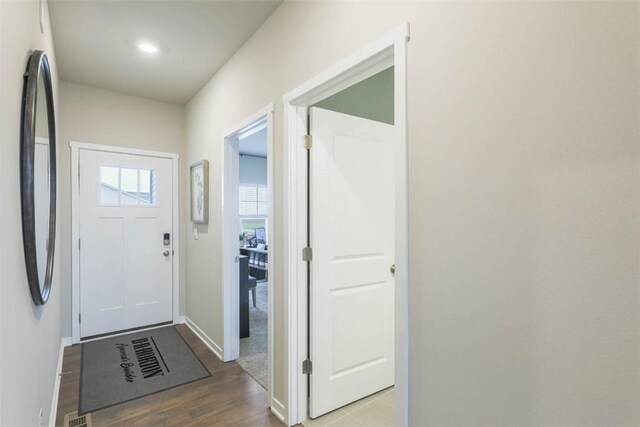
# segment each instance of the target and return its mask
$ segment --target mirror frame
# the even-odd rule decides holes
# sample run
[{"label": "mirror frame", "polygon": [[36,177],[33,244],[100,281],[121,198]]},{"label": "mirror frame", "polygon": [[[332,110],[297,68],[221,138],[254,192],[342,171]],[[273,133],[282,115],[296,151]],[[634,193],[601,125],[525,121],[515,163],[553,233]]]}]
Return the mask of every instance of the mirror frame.
[{"label": "mirror frame", "polygon": [[[43,51],[35,50],[29,58],[24,76],[22,99],[21,130],[21,157],[20,161],[21,175],[21,198],[23,243],[28,283],[33,302],[37,305],[45,305],[50,295],[53,272],[56,226],[56,128],[50,66],[46,55]],[[38,95],[46,97],[49,147],[49,234],[47,252],[46,270],[42,272],[38,271],[36,245],[34,186],[35,181],[34,172],[37,102]],[[38,94],[38,79],[43,78],[45,94]],[[40,278],[44,273],[43,286],[40,286]]]}]

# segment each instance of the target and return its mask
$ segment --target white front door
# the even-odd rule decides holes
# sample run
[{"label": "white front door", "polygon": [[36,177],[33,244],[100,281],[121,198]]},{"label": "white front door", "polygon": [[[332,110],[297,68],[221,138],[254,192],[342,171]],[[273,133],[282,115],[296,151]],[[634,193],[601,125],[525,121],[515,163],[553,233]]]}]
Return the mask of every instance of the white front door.
[{"label": "white front door", "polygon": [[310,153],[310,239],[313,252],[310,287],[310,356],[312,364],[310,379],[310,416],[314,418],[385,388],[394,384],[394,277],[390,268],[394,264],[395,150],[398,141],[394,126],[317,108],[311,108],[311,129],[313,144]]},{"label": "white front door", "polygon": [[[82,149],[80,153],[80,312],[80,337],[86,337],[172,321],[172,259],[173,255],[172,204],[172,163],[170,159]],[[165,232],[169,240],[165,242]]]}]

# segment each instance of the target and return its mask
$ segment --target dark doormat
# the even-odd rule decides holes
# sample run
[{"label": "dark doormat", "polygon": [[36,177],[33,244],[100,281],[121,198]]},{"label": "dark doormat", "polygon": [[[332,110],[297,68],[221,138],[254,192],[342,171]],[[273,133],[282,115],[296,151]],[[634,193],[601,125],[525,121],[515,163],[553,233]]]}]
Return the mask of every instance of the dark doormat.
[{"label": "dark doormat", "polygon": [[84,414],[208,377],[210,373],[193,352],[173,326],[169,326],[90,342],[82,344],[82,354],[80,382],[79,414]]}]

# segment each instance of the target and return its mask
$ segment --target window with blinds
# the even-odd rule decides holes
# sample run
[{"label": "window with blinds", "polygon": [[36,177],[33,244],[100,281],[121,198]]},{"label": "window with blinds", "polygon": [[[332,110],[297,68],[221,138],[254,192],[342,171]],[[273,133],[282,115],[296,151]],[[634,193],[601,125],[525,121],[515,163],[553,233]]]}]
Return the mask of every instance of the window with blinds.
[{"label": "window with blinds", "polygon": [[240,185],[239,192],[239,204],[240,202],[239,211],[240,215],[268,215],[267,192],[267,188],[262,186]]}]

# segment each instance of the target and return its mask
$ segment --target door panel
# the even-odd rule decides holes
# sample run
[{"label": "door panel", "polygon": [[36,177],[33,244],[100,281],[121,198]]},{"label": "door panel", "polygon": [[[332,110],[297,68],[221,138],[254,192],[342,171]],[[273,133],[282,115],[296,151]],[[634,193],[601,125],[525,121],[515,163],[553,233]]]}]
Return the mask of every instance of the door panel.
[{"label": "door panel", "polygon": [[[124,237],[124,218],[110,217],[105,218],[97,218],[98,227],[97,246],[95,264],[98,269],[97,274],[91,274],[95,279],[99,288],[98,305],[100,311],[118,310],[124,308],[124,259],[123,255]],[[88,288],[91,284],[87,284],[84,291],[89,292]],[[86,241],[88,242],[89,238],[87,236]],[[88,245],[90,250],[92,245]],[[89,263],[87,259],[85,265]]]},{"label": "door panel", "polygon": [[395,131],[394,126],[312,107],[311,112],[312,143],[310,168],[310,237],[313,254],[311,265],[310,304],[310,351],[313,369],[310,379],[310,415],[314,418],[385,388],[394,384],[394,279],[389,267],[394,263],[394,191]]},{"label": "door panel", "polygon": [[90,336],[172,321],[172,260],[173,254],[172,245],[163,245],[163,233],[171,233],[173,242],[172,217],[173,196],[172,191],[172,163],[170,159],[86,150],[80,150],[80,179],[80,287],[81,337]]},{"label": "door panel", "polygon": [[162,260],[158,255],[158,240],[162,238],[163,231],[158,228],[158,218],[134,218],[132,222],[132,227],[131,234],[133,237],[130,241],[131,248],[130,249],[133,256],[129,273],[132,283],[138,283],[139,286],[132,287],[130,295],[132,303],[136,305],[158,303],[158,287],[159,283],[158,278],[159,264]]}]

